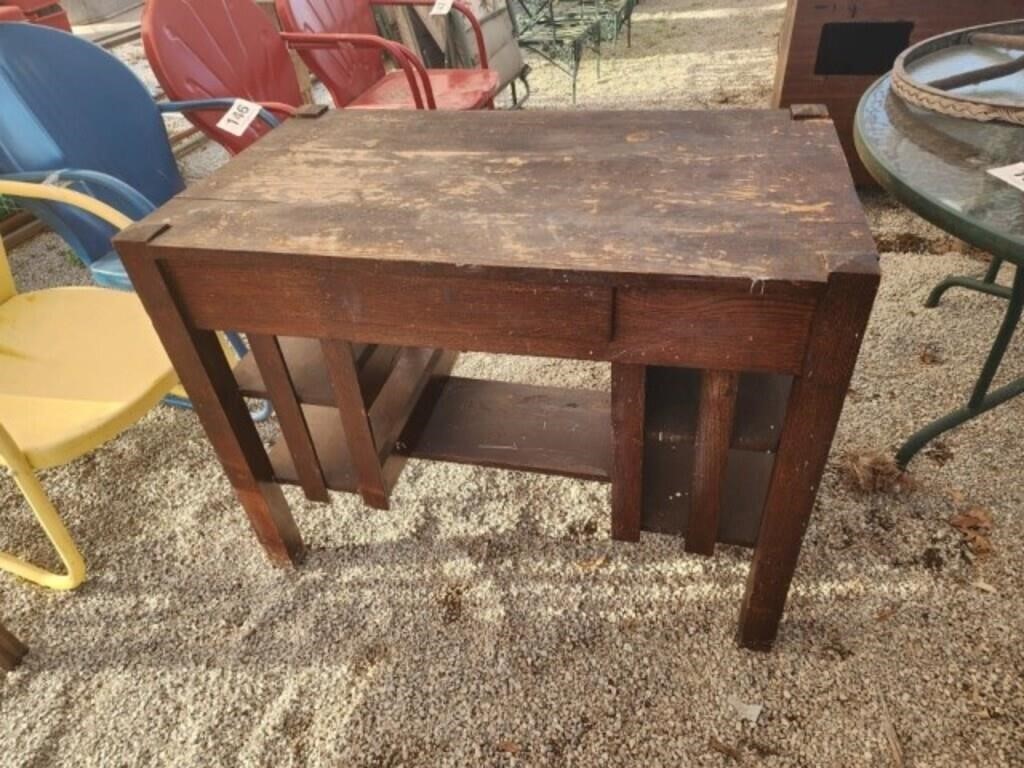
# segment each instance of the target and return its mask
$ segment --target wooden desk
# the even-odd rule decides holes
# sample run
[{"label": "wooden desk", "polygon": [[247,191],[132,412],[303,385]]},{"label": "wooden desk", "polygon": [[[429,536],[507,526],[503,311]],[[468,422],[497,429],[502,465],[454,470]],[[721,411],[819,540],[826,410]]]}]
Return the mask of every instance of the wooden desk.
[{"label": "wooden desk", "polygon": [[[406,457],[414,456],[612,481],[614,537],[635,542],[643,529],[686,535],[689,550],[710,554],[717,540],[756,547],[740,623],[740,643],[755,648],[771,647],[879,278],[876,252],[830,121],[792,118],[787,111],[434,113],[337,111],[291,121],[116,239],[117,247],[263,547],[277,563],[298,562],[304,545],[277,483],[299,483],[311,499],[326,499],[328,490],[358,490],[369,504],[382,507]],[[612,392],[584,392],[448,378],[455,355],[445,349],[602,360],[612,364]],[[241,395],[269,396],[276,407],[284,440],[266,451],[250,419]],[[226,329],[247,332],[254,353],[232,373],[213,332]]]}]

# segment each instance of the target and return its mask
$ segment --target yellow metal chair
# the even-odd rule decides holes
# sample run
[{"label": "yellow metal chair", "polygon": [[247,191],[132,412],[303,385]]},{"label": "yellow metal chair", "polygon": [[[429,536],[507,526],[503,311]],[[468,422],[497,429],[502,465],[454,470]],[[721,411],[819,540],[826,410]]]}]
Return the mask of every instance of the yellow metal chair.
[{"label": "yellow metal chair", "polygon": [[[18,295],[3,246],[0,241],[0,462],[6,465],[66,568],[67,574],[54,573],[7,553],[0,553],[0,568],[43,586],[55,589],[73,589],[85,579],[85,564],[70,535],[37,478],[36,471],[67,463],[107,442],[140,419],[177,384],[176,375],[136,294],[95,287],[61,287]],[[122,229],[131,221],[112,208],[88,196],[63,188],[42,184],[0,181],[0,195],[49,200],[76,206]]]}]

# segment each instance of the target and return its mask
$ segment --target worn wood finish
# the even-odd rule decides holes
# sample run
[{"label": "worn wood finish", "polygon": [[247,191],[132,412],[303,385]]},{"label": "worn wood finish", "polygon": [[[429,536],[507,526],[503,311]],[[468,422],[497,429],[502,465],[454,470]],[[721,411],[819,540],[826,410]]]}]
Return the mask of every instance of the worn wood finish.
[{"label": "worn wood finish", "polygon": [[[279,557],[298,536],[275,482],[309,482],[306,463],[319,462],[327,489],[362,490],[372,503],[383,503],[408,455],[612,481],[613,536],[635,541],[643,529],[685,534],[693,524],[714,541],[758,545],[741,640],[762,646],[780,612],[808,511],[846,384],[816,371],[824,347],[851,365],[877,277],[877,254],[831,125],[814,114],[739,110],[726,112],[442,113],[336,111],[287,123],[115,240],[223,464],[265,546]],[[314,458],[298,459],[282,440],[266,456],[239,395],[282,390],[246,360],[233,378],[213,334],[226,328],[279,339],[295,402],[309,431]],[[612,363],[612,396],[448,378],[455,354],[441,349],[556,356]],[[713,387],[697,410],[700,369],[734,385],[736,395]],[[718,476],[717,523],[697,522],[713,498]],[[833,291],[863,278],[865,289],[847,292],[837,312]],[[802,429],[819,436],[813,451],[792,436]]]},{"label": "worn wood finish", "polygon": [[611,479],[611,440],[609,396],[607,392],[574,390],[452,377],[435,383],[438,390],[429,409],[420,407],[400,441],[402,451],[413,457],[606,481]]},{"label": "worn wood finish", "polygon": [[[910,22],[911,27],[908,44],[914,44],[935,35],[960,28],[1018,18],[1024,13],[1020,0],[941,0],[852,0],[848,2],[820,2],[816,0],[789,0],[780,39],[773,100],[774,107],[787,107],[793,104],[818,103],[826,105],[835,124],[854,178],[858,184],[871,185],[876,184],[859,159],[853,140],[853,125],[857,104],[868,87],[892,67],[892,60],[868,74],[817,74],[818,51],[825,24]],[[858,48],[867,52],[872,46],[868,42]]]},{"label": "worn wood finish", "polygon": [[28,648],[22,643],[0,621],[0,671],[10,671],[16,668],[21,662],[23,658],[28,652]]},{"label": "worn wood finish", "polygon": [[706,370],[702,374],[695,445],[694,490],[694,502],[688,522],[686,538],[686,551],[706,555],[713,554],[718,532],[728,457],[733,431],[737,400],[739,377],[735,372]]},{"label": "worn wood finish", "polygon": [[816,313],[803,373],[794,383],[776,458],[740,617],[739,642],[746,648],[769,649],[774,642],[799,553],[801,541],[809,520],[879,282],[878,274],[863,272],[834,275]]},{"label": "worn wood finish", "polygon": [[296,466],[300,483],[307,497],[315,501],[328,501],[328,495],[321,468],[296,394],[294,385],[279,344],[275,337],[250,334],[248,340],[271,402],[274,406],[285,442]]},{"label": "worn wood finish", "polygon": [[[356,366],[356,354],[351,344],[343,341],[323,340],[322,349],[335,395],[338,411],[356,476],[358,489],[363,499],[368,505],[380,509],[388,509],[388,491],[385,485],[380,456],[365,401],[361,394]],[[296,465],[297,474],[302,477],[302,466]]]},{"label": "worn wood finish", "polygon": [[612,490],[612,538],[622,541],[638,541],[640,537],[643,500],[644,439],[646,380],[647,367],[640,365],[612,364],[611,411],[613,439]]},{"label": "worn wood finish", "polygon": [[119,243],[119,252],[144,305],[200,419],[258,539],[273,562],[288,566],[300,561],[305,554],[302,539],[280,487],[274,482],[270,462],[214,332],[193,330],[182,315],[163,278],[159,264],[146,256],[146,243],[164,230],[162,226],[135,226]]}]

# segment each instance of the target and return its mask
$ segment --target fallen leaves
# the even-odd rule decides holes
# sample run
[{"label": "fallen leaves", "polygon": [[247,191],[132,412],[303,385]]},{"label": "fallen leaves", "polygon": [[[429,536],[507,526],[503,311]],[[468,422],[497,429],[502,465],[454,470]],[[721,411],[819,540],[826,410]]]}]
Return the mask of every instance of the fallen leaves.
[{"label": "fallen leaves", "polygon": [[742,752],[737,748],[727,744],[721,741],[712,735],[709,740],[709,745],[711,749],[730,758],[738,764],[743,765],[744,761]]},{"label": "fallen leaves", "polygon": [[608,558],[605,554],[592,559],[577,561],[576,565],[579,570],[584,573],[588,573],[596,571],[608,561]]},{"label": "fallen leaves", "polygon": [[851,451],[844,454],[839,460],[838,469],[841,481],[849,488],[864,494],[873,493],[900,494],[913,489],[912,477],[897,465],[893,456],[874,451]]},{"label": "fallen leaves", "polygon": [[925,345],[920,352],[919,357],[921,363],[929,366],[940,365],[944,362],[944,358],[938,350],[937,348],[932,345]]},{"label": "fallen leaves", "polygon": [[517,742],[510,740],[504,740],[497,743],[495,747],[496,750],[505,754],[518,755],[521,751],[521,745]]},{"label": "fallen leaves", "polygon": [[949,520],[949,524],[960,533],[963,541],[972,554],[982,556],[989,554],[993,549],[990,536],[992,527],[992,517],[988,511],[978,507],[972,507],[966,511],[955,514]]}]

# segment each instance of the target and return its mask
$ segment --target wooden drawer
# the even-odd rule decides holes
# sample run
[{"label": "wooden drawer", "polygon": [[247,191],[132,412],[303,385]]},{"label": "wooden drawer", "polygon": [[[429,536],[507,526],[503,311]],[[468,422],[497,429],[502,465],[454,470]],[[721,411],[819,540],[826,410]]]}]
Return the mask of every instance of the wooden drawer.
[{"label": "wooden drawer", "polygon": [[358,342],[437,347],[516,354],[601,358],[606,348],[611,328],[612,294],[611,288],[466,278],[447,278],[345,271],[329,264],[320,269],[248,262],[197,260],[176,257],[163,266],[190,319],[198,328],[321,338],[343,338]]},{"label": "wooden drawer", "polygon": [[804,353],[816,300],[812,294],[770,296],[686,287],[675,289],[622,289],[617,292],[611,358],[618,362],[691,367],[705,369],[799,373],[803,365]]}]

